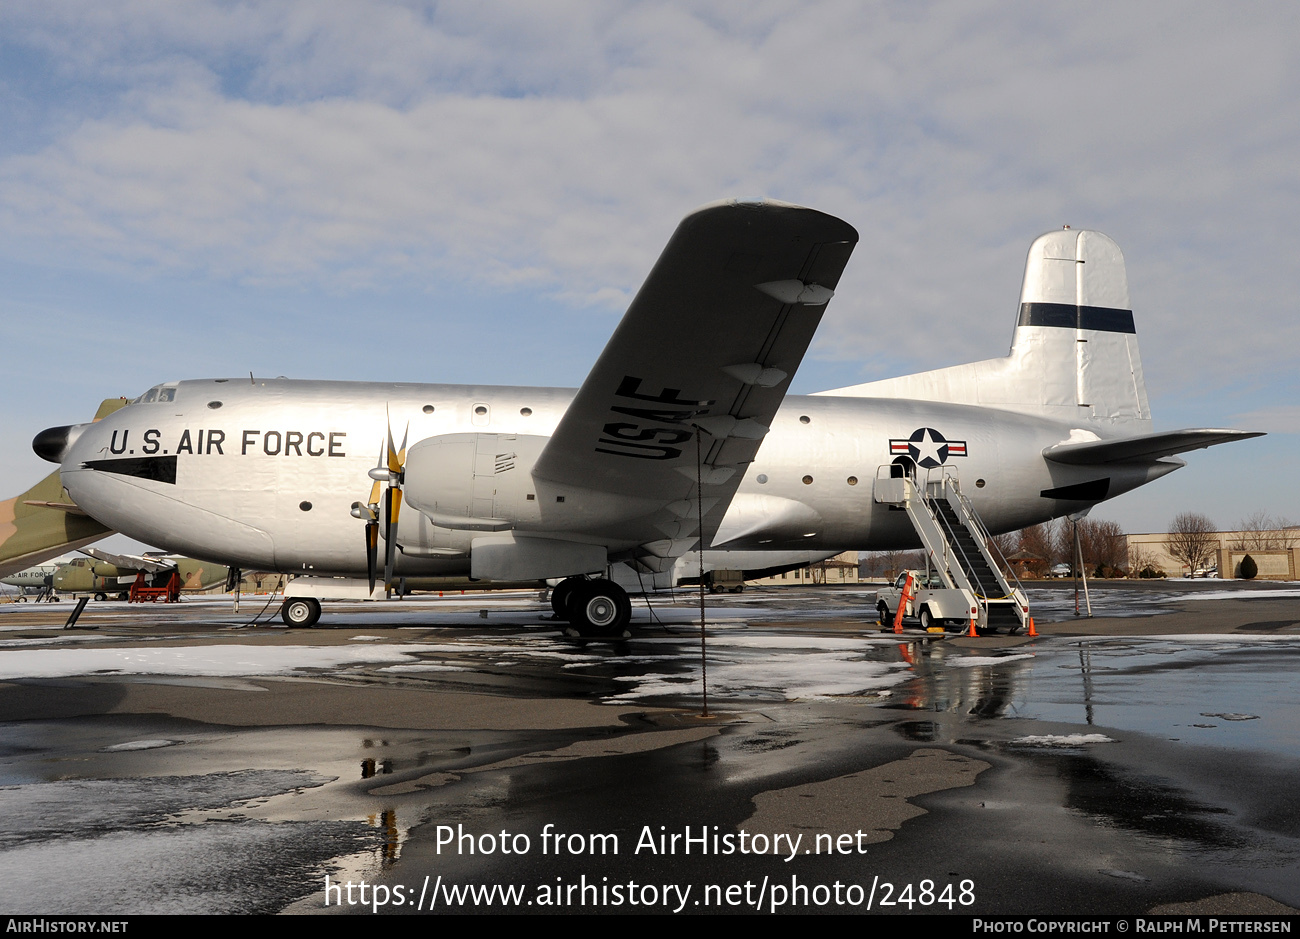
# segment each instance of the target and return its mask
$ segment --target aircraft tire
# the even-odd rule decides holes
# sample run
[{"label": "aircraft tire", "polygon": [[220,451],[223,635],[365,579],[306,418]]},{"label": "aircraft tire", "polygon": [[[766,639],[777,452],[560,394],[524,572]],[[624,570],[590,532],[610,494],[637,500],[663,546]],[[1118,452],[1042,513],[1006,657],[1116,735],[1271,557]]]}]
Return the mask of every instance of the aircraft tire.
[{"label": "aircraft tire", "polygon": [[285,600],[281,608],[281,618],[289,628],[308,628],[315,625],[321,614],[321,607],[319,601],[314,598],[306,597],[293,597]]},{"label": "aircraft tire", "polygon": [[96,592],[94,595],[94,600],[97,602],[103,602],[107,600],[107,594],[103,592]]},{"label": "aircraft tire", "polygon": [[550,602],[556,618],[567,621],[571,619],[570,603],[575,589],[583,582],[581,578],[570,577],[563,580],[551,591]]},{"label": "aircraft tire", "polygon": [[597,579],[580,583],[573,593],[569,607],[571,625],[584,637],[622,637],[631,618],[631,603],[625,591],[611,580]]}]

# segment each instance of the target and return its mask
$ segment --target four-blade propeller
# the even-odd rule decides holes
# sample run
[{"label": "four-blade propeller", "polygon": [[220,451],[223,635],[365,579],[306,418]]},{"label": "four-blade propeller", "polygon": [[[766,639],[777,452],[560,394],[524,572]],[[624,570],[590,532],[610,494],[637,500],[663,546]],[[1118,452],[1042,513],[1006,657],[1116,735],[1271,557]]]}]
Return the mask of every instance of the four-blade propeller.
[{"label": "four-blade propeller", "polygon": [[391,597],[399,520],[401,506],[409,424],[404,432],[400,449],[395,447],[390,420],[386,444],[382,444],[377,465],[367,473],[373,481],[369,499],[366,504],[353,503],[352,516],[366,520],[365,541],[370,590],[373,594],[377,576],[377,543],[381,517],[383,521],[385,546],[384,579],[386,597]]}]

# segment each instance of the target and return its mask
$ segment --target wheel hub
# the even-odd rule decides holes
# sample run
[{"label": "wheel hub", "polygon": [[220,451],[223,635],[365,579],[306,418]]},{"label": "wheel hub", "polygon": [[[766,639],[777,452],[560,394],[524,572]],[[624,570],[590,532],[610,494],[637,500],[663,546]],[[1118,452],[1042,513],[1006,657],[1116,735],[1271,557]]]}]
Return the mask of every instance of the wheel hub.
[{"label": "wheel hub", "polygon": [[586,608],[587,619],[594,626],[603,628],[612,624],[617,617],[617,605],[612,598],[601,596],[596,596],[589,601]]}]

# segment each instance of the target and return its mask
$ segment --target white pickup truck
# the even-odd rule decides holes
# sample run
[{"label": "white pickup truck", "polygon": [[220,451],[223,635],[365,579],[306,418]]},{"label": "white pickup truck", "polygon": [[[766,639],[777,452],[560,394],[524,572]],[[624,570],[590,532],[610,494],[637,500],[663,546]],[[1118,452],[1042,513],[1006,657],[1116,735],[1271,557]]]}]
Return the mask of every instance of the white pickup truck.
[{"label": "white pickup truck", "polygon": [[909,574],[912,579],[910,595],[904,608],[904,616],[918,619],[923,630],[938,627],[965,628],[978,613],[976,602],[965,590],[945,587],[939,573],[919,570],[905,570],[899,574],[893,585],[877,590],[877,608],[882,626],[892,626]]}]

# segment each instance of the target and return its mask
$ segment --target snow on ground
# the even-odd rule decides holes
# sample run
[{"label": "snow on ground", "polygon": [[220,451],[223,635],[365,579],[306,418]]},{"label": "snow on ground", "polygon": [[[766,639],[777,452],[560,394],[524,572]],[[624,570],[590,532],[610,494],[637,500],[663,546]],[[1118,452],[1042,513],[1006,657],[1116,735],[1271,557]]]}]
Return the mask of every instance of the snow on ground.
[{"label": "snow on ground", "polygon": [[1210,600],[1271,599],[1300,597],[1300,589],[1223,589],[1211,591],[1191,592],[1179,597],[1182,599],[1199,601]]},{"label": "snow on ground", "polygon": [[952,667],[968,667],[1001,665],[1014,661],[1034,658],[1034,654],[1026,653],[997,656],[971,656],[967,655],[955,656],[946,659],[946,664]]},{"label": "snow on ground", "polygon": [[301,669],[323,669],[377,662],[415,663],[414,653],[428,651],[425,646],[405,644],[386,646],[342,646],[330,647],[233,645],[148,648],[7,650],[0,658],[0,680],[65,677],[100,674],[125,674],[222,677],[281,674]]},{"label": "snow on ground", "polygon": [[[907,662],[872,660],[871,656],[895,645],[870,639],[808,635],[800,637],[732,634],[722,637],[710,637],[707,648],[709,694],[725,698],[759,700],[799,700],[872,694],[909,680],[911,676]],[[626,702],[662,696],[693,695],[701,693],[698,646],[693,640],[678,639],[676,650],[660,658],[637,657],[651,666],[645,674],[615,676],[615,680],[628,684],[628,690],[611,698],[615,701]]]},{"label": "snow on ground", "polygon": [[1071,734],[1067,735],[1029,735],[1020,737],[1011,741],[1012,745],[1050,747],[1075,747],[1083,745],[1100,743],[1115,742],[1113,739],[1102,734]]}]

